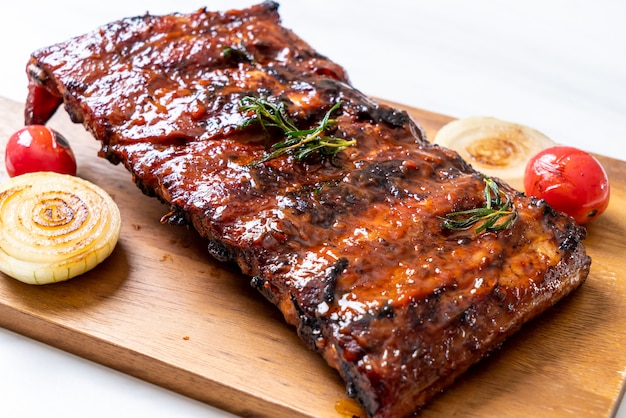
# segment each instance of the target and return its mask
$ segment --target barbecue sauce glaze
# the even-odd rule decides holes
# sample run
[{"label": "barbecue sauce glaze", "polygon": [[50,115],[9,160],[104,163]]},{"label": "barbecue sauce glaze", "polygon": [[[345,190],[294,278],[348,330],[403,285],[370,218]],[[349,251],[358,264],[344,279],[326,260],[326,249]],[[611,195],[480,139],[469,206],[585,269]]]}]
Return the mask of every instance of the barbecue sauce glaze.
[{"label": "barbecue sauce glaze", "polygon": [[[568,218],[555,213],[542,202],[528,198],[499,182],[499,186],[514,203],[519,218],[510,228],[497,232],[451,231],[442,227],[441,216],[485,205],[484,178],[454,152],[428,143],[420,126],[404,112],[376,103],[351,86],[344,69],[321,55],[280,24],[276,4],[269,2],[245,10],[216,13],[201,10],[188,15],[144,16],[116,21],[84,36],[36,52],[29,63],[30,93],[26,108],[26,123],[45,123],[62,101],[75,122],[82,122],[102,144],[101,155],[114,163],[123,163],[143,192],[158,197],[172,208],[165,221],[193,225],[208,241],[209,252],[222,261],[235,261],[257,289],[278,307],[308,346],[317,351],[346,379],[348,393],[359,401],[370,416],[401,417],[411,414],[526,322],[584,282],[590,262],[581,243],[586,233]],[[240,129],[251,116],[240,110],[241,99],[247,96],[263,97],[286,105],[289,115],[302,128],[313,127],[334,104],[340,102],[330,134],[358,142],[332,160],[312,158],[299,163],[288,155],[257,164],[267,151],[266,144],[282,140],[282,132],[253,125]]]}]

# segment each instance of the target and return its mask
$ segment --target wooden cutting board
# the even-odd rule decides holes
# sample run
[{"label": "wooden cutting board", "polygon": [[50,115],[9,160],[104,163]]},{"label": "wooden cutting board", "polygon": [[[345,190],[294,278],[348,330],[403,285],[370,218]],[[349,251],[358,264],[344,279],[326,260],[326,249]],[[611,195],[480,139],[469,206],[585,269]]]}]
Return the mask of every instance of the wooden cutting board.
[{"label": "wooden cutting board", "polygon": [[[72,281],[40,287],[26,285],[0,274],[0,326],[243,416],[292,417],[345,417],[351,404],[338,374],[299,341],[293,328],[285,324],[279,312],[252,288],[236,268],[216,262],[207,254],[203,240],[186,228],[160,225],[159,220],[168,208],[140,193],[123,167],[116,167],[97,157],[98,143],[78,125],[72,125],[64,111],[58,112],[49,125],[65,134],[72,144],[79,163],[78,175],[99,185],[110,193],[120,208],[123,224],[120,242],[111,257],[94,270]],[[611,203],[605,214],[588,226],[587,248],[594,261],[588,280],[580,290],[511,338],[495,355],[477,365],[423,411],[422,417],[460,416],[467,417],[606,417],[614,414],[621,398],[626,374],[626,219],[622,212],[626,202],[626,162],[599,157],[608,172],[612,189]],[[23,105],[0,98],[0,156],[10,134],[22,125]],[[449,117],[406,107],[425,128],[430,138]],[[0,181],[8,178],[1,164]]]}]

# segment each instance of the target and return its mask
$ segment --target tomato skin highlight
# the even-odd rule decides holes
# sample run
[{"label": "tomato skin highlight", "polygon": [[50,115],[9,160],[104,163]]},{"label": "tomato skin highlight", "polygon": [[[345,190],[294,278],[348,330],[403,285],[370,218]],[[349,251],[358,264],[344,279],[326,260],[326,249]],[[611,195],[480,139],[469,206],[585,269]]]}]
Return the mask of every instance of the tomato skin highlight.
[{"label": "tomato skin highlight", "polygon": [[67,140],[59,133],[43,125],[29,125],[17,131],[10,137],[5,150],[5,164],[8,175],[12,177],[31,172],[50,171],[62,174],[76,175],[77,168],[75,156]]},{"label": "tomato skin highlight", "polygon": [[608,206],[610,195],[610,189],[608,177],[604,169],[597,159],[585,151],[569,146],[554,146],[541,151],[530,159],[526,167],[524,177],[524,186],[527,195],[536,197],[544,200],[554,209],[572,216],[578,224],[583,225],[601,215]]}]

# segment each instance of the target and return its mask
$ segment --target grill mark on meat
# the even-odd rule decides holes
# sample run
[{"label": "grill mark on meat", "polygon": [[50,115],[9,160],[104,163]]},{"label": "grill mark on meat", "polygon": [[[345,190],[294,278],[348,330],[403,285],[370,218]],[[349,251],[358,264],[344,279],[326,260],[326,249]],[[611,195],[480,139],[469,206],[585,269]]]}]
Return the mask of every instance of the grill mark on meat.
[{"label": "grill mark on meat", "polygon": [[[140,190],[170,206],[163,222],[192,225],[207,241],[208,252],[219,261],[236,262],[255,288],[279,308],[307,346],[319,352],[345,379],[347,393],[362,404],[370,417],[409,417],[474,363],[498,348],[505,338],[582,284],[591,266],[583,245],[585,230],[536,199],[526,197],[497,181],[518,210],[518,219],[508,230],[480,234],[443,230],[439,216],[484,205],[484,177],[452,151],[428,143],[421,127],[405,112],[379,104],[352,87],[343,69],[318,53],[280,23],[276,3],[269,2],[245,10],[215,13],[204,10],[186,15],[142,16],[108,24],[93,32],[34,53],[28,65],[29,93],[25,113],[27,123],[45,123],[62,100],[73,121],[82,123],[102,144],[99,155],[128,169]],[[331,134],[358,142],[339,154],[335,162],[310,160],[297,164],[290,155],[254,165],[265,153],[265,134],[258,126],[238,129],[248,116],[239,113],[239,101],[246,95],[270,96],[286,103],[287,112],[301,128],[315,125],[335,103],[342,102]],[[269,141],[279,140],[273,130]]]},{"label": "grill mark on meat", "polygon": [[335,299],[335,289],[338,278],[342,273],[348,266],[349,262],[346,258],[340,258],[336,263],[327,269],[326,276],[323,282],[325,286],[324,289],[324,294],[323,301],[325,302],[332,303]]}]

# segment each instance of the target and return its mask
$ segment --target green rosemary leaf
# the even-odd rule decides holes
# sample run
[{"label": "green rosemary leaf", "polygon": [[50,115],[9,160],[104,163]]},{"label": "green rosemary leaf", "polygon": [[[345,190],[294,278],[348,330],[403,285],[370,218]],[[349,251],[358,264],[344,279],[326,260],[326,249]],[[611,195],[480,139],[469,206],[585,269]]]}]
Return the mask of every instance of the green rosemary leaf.
[{"label": "green rosemary leaf", "polygon": [[[444,228],[452,230],[468,230],[474,227],[477,234],[486,231],[497,231],[509,228],[517,219],[517,211],[508,196],[501,192],[496,182],[492,179],[483,176],[485,183],[484,196],[485,194],[485,203],[483,207],[449,213],[444,217],[440,217]],[[503,197],[507,199],[503,203]]]},{"label": "green rosemary leaf", "polygon": [[244,46],[241,44],[234,46],[226,46],[222,47],[222,56],[235,62],[242,63],[254,63],[254,56],[247,52]]},{"label": "green rosemary leaf", "polygon": [[356,144],[356,140],[347,140],[324,134],[337,122],[330,118],[331,114],[341,106],[340,102],[332,106],[315,128],[307,129],[299,129],[287,113],[284,101],[276,104],[266,99],[248,96],[242,99],[240,105],[240,111],[246,113],[253,113],[252,117],[242,124],[241,128],[246,127],[254,123],[260,124],[266,132],[266,141],[269,136],[267,130],[268,126],[277,128],[283,132],[285,139],[270,146],[266,143],[266,147],[272,150],[261,159],[252,163],[254,165],[276,158],[287,153],[292,154],[297,161],[301,161],[310,157],[316,156],[320,159],[329,156],[333,161],[337,154],[348,147]]}]

